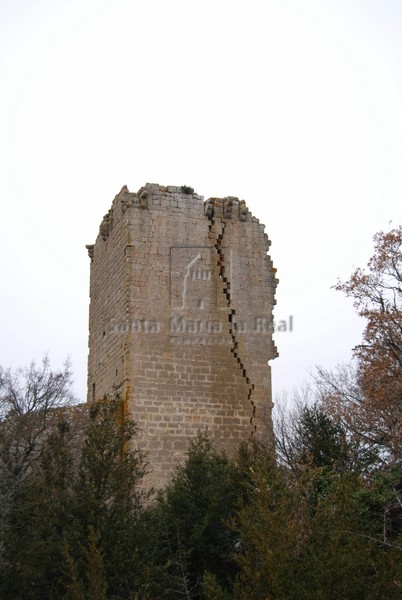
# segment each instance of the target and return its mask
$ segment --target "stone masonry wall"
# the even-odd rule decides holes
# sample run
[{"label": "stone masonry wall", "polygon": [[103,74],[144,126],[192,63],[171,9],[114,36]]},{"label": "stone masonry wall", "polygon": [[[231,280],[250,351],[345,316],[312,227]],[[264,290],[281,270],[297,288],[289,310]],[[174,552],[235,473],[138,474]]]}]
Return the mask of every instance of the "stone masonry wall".
[{"label": "stone masonry wall", "polygon": [[88,401],[95,401],[118,390],[125,401],[127,410],[140,427],[138,445],[147,452],[151,470],[147,483],[159,488],[168,482],[175,464],[183,458],[190,438],[199,430],[208,430],[216,445],[230,452],[242,441],[256,434],[266,435],[271,430],[271,389],[269,361],[277,355],[272,338],[272,312],[277,281],[272,263],[267,253],[269,242],[263,226],[248,210],[245,202],[233,197],[206,200],[186,188],[148,184],[135,194],[123,187],[102,222],[96,244],[87,246],[91,261],[88,380]]}]

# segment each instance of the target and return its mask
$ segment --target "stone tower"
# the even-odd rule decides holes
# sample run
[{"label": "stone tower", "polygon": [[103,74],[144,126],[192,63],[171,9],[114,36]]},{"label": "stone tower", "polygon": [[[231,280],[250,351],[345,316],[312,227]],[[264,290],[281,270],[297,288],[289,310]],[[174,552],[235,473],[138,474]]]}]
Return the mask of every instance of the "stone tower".
[{"label": "stone tower", "polygon": [[117,391],[124,400],[125,408],[140,427],[138,444],[146,451],[151,470],[148,483],[160,488],[169,480],[173,467],[182,459],[191,437],[199,430],[208,430],[218,448],[225,448],[229,453],[242,441],[256,435],[269,433],[271,428],[271,388],[269,360],[277,355],[272,338],[272,312],[277,281],[272,263],[267,253],[270,243],[262,225],[249,211],[244,201],[234,197],[212,198],[205,202],[191,188],[148,184],[133,194],[124,186],[101,223],[96,243],[87,247],[91,262],[88,379],[88,401],[93,402]]}]

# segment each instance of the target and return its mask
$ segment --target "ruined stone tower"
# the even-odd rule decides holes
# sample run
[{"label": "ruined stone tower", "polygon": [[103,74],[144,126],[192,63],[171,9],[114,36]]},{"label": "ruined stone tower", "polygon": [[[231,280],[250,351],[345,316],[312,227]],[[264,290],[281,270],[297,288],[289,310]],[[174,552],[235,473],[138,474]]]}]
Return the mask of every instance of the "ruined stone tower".
[{"label": "ruined stone tower", "polygon": [[189,440],[199,430],[207,430],[214,439],[216,446],[231,451],[242,441],[254,435],[269,433],[271,426],[271,389],[269,360],[277,356],[272,337],[272,312],[277,281],[272,263],[267,253],[270,243],[262,225],[248,210],[245,202],[234,197],[203,199],[190,188],[149,184],[132,194],[124,185],[101,224],[96,243],[87,247],[91,261],[88,380],[88,401],[92,402],[118,391],[124,400],[126,409],[140,427],[138,443],[147,453],[151,470],[148,483],[159,488],[169,480],[174,465],[183,458]]}]

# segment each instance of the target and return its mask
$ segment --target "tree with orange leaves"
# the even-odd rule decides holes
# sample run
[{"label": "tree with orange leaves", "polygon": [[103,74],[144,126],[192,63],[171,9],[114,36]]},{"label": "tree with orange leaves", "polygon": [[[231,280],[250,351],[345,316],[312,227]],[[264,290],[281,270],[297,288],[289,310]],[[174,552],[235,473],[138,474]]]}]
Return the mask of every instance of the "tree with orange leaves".
[{"label": "tree with orange leaves", "polygon": [[367,270],[357,268],[347,282],[339,282],[334,288],[352,298],[359,315],[367,320],[362,343],[354,349],[356,364],[339,367],[336,372],[328,373],[322,369],[318,370],[318,382],[325,405],[369,451],[375,454],[380,461],[392,465],[400,460],[402,435],[401,425],[402,387],[402,225],[386,233],[380,232],[374,236],[374,253],[368,263]]}]

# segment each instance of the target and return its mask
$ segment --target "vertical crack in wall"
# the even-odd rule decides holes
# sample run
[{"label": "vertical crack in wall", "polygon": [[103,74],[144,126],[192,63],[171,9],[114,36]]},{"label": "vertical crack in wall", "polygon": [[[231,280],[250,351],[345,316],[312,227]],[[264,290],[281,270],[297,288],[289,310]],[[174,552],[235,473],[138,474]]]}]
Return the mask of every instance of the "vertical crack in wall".
[{"label": "vertical crack in wall", "polygon": [[[228,311],[228,317],[229,333],[232,341],[232,345],[230,349],[232,354],[240,368],[248,388],[247,399],[250,403],[251,409],[250,425],[252,425],[251,436],[255,434],[257,428],[255,423],[256,407],[252,397],[255,386],[251,381],[244,364],[239,353],[239,343],[236,335],[235,310],[232,305],[231,288],[231,283],[226,274],[225,256],[222,247],[223,240],[227,223],[222,219],[220,223],[222,227],[221,233],[217,235],[214,246],[218,257],[217,263],[219,270],[219,276],[223,282],[223,291]],[[211,238],[213,234],[212,228],[217,225],[214,215],[207,214],[210,221],[209,226],[209,232]]]}]

